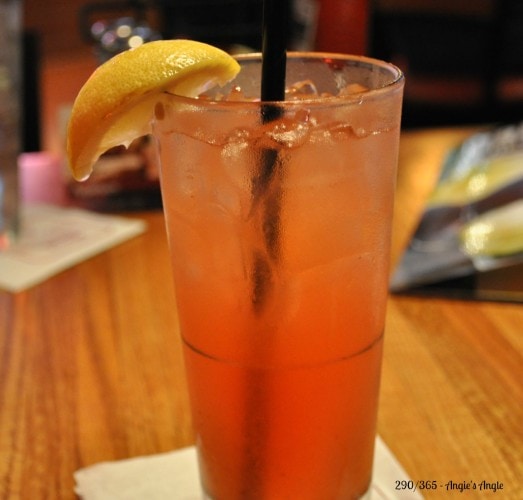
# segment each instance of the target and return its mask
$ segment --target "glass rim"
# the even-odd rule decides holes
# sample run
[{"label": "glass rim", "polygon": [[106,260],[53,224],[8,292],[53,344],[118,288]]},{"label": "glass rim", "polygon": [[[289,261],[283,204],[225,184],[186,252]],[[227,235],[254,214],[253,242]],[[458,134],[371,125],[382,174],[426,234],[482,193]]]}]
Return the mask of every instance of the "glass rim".
[{"label": "glass rim", "polygon": [[[178,100],[197,106],[207,107],[232,108],[251,106],[258,108],[264,105],[288,108],[298,107],[302,105],[314,106],[327,105],[337,105],[373,98],[378,95],[390,92],[403,85],[405,76],[402,70],[392,63],[368,56],[347,54],[331,52],[304,52],[288,51],[287,59],[316,61],[321,60],[330,60],[344,62],[352,62],[356,65],[377,67],[390,72],[391,79],[381,86],[357,93],[344,95],[321,96],[300,99],[279,101],[262,101],[258,99],[239,99],[231,100],[206,98],[201,96],[189,97],[166,91],[167,95]],[[260,52],[238,54],[233,56],[238,62],[257,61],[261,62],[262,56]]]}]

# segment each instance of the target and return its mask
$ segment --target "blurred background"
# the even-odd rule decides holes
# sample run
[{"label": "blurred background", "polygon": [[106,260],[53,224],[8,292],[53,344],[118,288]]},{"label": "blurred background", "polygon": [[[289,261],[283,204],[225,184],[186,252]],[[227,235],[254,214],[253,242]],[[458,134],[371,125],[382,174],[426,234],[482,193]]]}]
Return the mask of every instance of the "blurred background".
[{"label": "blurred background", "polygon": [[[290,49],[352,52],[378,57],[397,63],[407,74],[403,127],[410,128],[460,124],[513,122],[523,118],[523,1],[516,0],[280,0],[287,3],[289,13],[288,44]],[[41,130],[50,128],[61,117],[51,116],[46,106],[56,108],[75,97],[61,93],[55,82],[50,89],[45,85],[50,71],[55,77],[65,67],[77,66],[78,87],[96,64],[140,39],[187,37],[209,42],[231,50],[259,49],[262,0],[96,0],[46,0],[26,0],[24,4],[26,119],[33,127],[26,127],[25,150],[56,149],[55,138],[42,135]],[[69,82],[69,88],[77,88]]]},{"label": "blurred background", "polygon": [[[406,74],[402,126],[404,130],[414,130],[414,134],[437,134],[468,128],[466,134],[498,125],[522,123],[514,127],[498,127],[499,134],[485,142],[485,136],[464,146],[464,159],[482,165],[484,149],[475,145],[491,142],[490,153],[515,151],[518,155],[512,164],[519,162],[512,181],[489,200],[516,200],[522,200],[521,153],[523,130],[523,0],[280,0],[287,13],[287,45],[290,50],[315,50],[367,55],[396,63]],[[100,211],[140,210],[161,207],[157,168],[151,142],[141,137],[128,148],[114,148],[101,157],[91,178],[85,183],[73,182],[65,166],[65,129],[72,104],[79,90],[96,66],[121,51],[151,40],[166,38],[190,38],[214,44],[232,52],[260,50],[263,0],[68,0],[26,0],[23,4],[24,51],[23,150],[42,153],[24,156],[20,169],[25,198],[38,201],[51,200],[52,187],[59,186],[62,201]],[[461,158],[454,149],[442,151],[442,169],[448,173],[449,166],[462,172]],[[503,222],[514,228],[514,239],[521,236],[521,211]],[[461,223],[477,213],[469,202],[457,211]],[[414,150],[412,155],[419,164],[415,174],[419,180],[425,176],[424,158],[418,159]],[[487,185],[482,172],[475,188]],[[433,263],[424,253],[418,262]],[[444,230],[452,225],[442,216]],[[478,156],[471,155],[471,143]]]}]

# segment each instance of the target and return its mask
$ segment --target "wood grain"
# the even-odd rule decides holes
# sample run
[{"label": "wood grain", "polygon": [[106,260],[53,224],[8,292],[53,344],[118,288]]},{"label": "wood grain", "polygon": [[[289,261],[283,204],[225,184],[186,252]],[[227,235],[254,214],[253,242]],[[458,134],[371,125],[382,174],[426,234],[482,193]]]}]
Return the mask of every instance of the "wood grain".
[{"label": "wood grain", "polygon": [[[16,294],[0,292],[0,499],[74,499],[73,471],[95,462],[156,453],[193,444],[177,322],[163,219],[160,211],[131,215],[145,219],[149,227],[146,233],[84,262],[27,291]],[[378,431],[414,480],[436,480],[441,486],[450,481],[501,482],[504,488],[491,498],[519,498],[523,489],[523,391],[522,387],[523,311],[521,305],[391,296],[389,301]],[[404,133],[402,140],[394,226],[393,263],[397,262],[437,175],[437,168],[446,150],[471,132],[464,129]],[[457,494],[440,489],[425,493],[426,498],[455,498]],[[489,498],[477,491],[463,494],[463,498]]]}]

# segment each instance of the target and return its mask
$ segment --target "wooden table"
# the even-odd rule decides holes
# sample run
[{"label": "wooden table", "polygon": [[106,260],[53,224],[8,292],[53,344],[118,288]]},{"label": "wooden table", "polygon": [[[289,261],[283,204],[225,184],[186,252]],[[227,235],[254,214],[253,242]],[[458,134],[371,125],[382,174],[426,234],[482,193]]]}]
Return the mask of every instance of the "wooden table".
[{"label": "wooden table", "polygon": [[[147,221],[148,232],[86,261],[18,295],[0,292],[0,499],[73,499],[73,471],[91,463],[166,451],[193,444],[165,234],[161,212],[132,214]],[[503,490],[489,496],[475,492],[463,493],[463,498],[519,498],[523,489],[523,362],[523,309],[522,305],[391,296],[389,302],[378,431],[414,481],[437,481],[439,489],[425,492],[426,498],[456,498],[457,491],[445,491],[445,483],[502,483]],[[393,264],[397,263],[435,179],[438,166],[447,149],[466,136],[468,129],[403,133],[394,228]]]}]

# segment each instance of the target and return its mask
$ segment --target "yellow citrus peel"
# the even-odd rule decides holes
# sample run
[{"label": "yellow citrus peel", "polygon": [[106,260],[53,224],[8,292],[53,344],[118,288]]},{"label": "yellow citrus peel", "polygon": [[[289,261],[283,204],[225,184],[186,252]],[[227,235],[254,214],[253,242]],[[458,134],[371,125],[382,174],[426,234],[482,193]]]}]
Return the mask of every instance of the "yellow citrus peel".
[{"label": "yellow citrus peel", "polygon": [[163,91],[194,98],[212,86],[224,84],[235,77],[240,68],[237,62],[227,53],[213,46],[190,40],[161,40],[145,44],[117,55],[97,68],[81,89],[73,105],[67,131],[67,153],[70,168],[74,177],[79,180],[87,178],[99,156],[113,147],[121,145],[127,146],[135,139],[151,132],[151,125],[155,105]]}]

